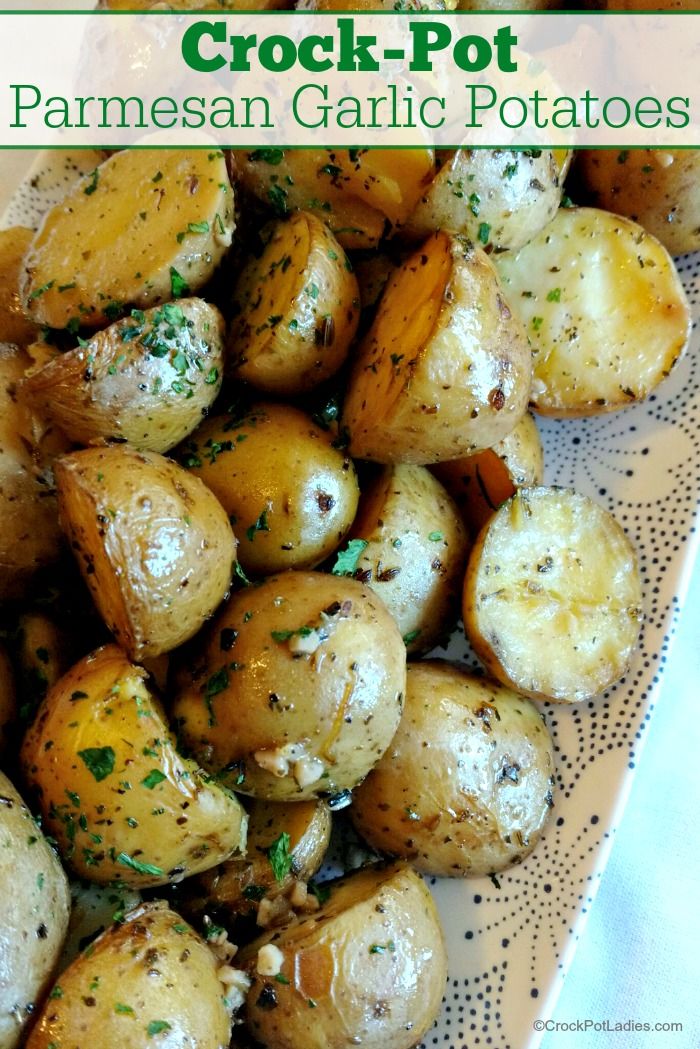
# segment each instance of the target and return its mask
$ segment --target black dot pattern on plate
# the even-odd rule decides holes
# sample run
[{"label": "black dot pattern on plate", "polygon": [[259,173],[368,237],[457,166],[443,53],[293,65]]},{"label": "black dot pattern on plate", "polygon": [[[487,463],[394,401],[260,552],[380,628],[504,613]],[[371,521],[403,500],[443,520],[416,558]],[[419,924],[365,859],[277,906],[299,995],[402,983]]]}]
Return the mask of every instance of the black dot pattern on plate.
[{"label": "black dot pattern on plate", "polygon": [[[443,918],[449,957],[450,974],[440,1017],[421,1045],[454,1049],[492,1046],[496,1049],[520,1049],[538,1015],[544,1015],[563,977],[594,896],[620,816],[626,781],[638,761],[680,612],[680,599],[697,544],[697,514],[700,497],[700,347],[695,322],[690,349],[658,392],[641,404],[616,413],[578,420],[538,420],[544,444],[547,482],[573,486],[597,500],[617,517],[637,549],[644,587],[646,618],[638,650],[626,677],[597,700],[571,707],[543,704],[555,744],[558,768],[555,806],[548,828],[531,856],[523,864],[491,879],[429,881]],[[11,204],[3,223],[36,225],[41,212],[59,197],[77,173],[93,170],[99,155],[62,154],[47,158]],[[369,856],[357,839],[342,831],[335,835],[325,876],[358,865]],[[696,320],[700,315],[700,253],[677,260]],[[459,628],[446,649],[436,650],[435,655],[460,660],[475,669],[479,664]]]}]

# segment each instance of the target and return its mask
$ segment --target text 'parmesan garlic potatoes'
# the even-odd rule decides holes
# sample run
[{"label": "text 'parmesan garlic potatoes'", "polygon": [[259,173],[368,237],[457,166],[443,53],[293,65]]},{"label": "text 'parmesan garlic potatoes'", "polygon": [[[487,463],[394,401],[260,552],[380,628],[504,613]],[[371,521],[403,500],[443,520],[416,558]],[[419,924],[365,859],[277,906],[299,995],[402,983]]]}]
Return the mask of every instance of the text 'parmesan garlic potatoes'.
[{"label": "text 'parmesan garlic potatoes'", "polygon": [[521,322],[512,315],[495,270],[486,254],[462,237],[438,231],[392,275],[383,292],[373,324],[358,349],[345,400],[342,422],[349,432],[351,455],[376,461],[426,464],[452,459],[496,443],[514,427],[526,410],[531,380],[530,351]]},{"label": "text 'parmesan garlic potatoes'", "polygon": [[290,568],[313,568],[339,547],[352,523],[358,505],[359,491],[354,465],[348,455],[333,446],[332,436],[298,408],[282,404],[260,403],[240,412],[234,407],[225,415],[216,415],[202,424],[180,450],[179,460],[211,489],[226,511],[239,537],[238,558],[245,572],[264,575]]},{"label": "text 'parmesan garlic potatoes'", "polygon": [[384,869],[367,869],[329,884],[330,898],[313,916],[297,918],[284,927],[261,937],[242,950],[239,962],[247,967],[253,981],[247,997],[247,1023],[253,1034],[268,1049],[349,1049],[360,1044],[365,1049],[407,1049],[418,1044],[438,1013],[446,983],[447,961],[441,927],[433,898],[421,878],[406,865],[394,865]]},{"label": "text 'parmesan garlic potatoes'", "polygon": [[82,450],[61,458],[55,465],[61,521],[99,612],[120,644],[135,661],[169,651],[194,635],[228,591],[235,561],[236,542],[227,517],[221,505],[203,483],[176,464],[153,452],[138,452],[126,446]]},{"label": "text 'parmesan garlic potatoes'", "polygon": [[630,220],[593,208],[561,208],[554,220],[519,252],[501,256],[496,264],[512,309],[524,323],[533,351],[532,407],[543,414],[566,417],[622,408],[646,397],[670,371],[687,345],[690,332],[690,311],[683,287],[669,253],[656,239]]},{"label": "text 'parmesan garlic potatoes'", "polygon": [[407,859],[418,871],[435,876],[474,876],[495,873],[525,858],[537,843],[551,807],[555,768],[552,741],[539,711],[529,701],[498,684],[473,676],[456,666],[437,660],[408,665],[406,702],[400,726],[386,754],[355,793],[350,815],[357,830],[376,849]]},{"label": "text 'parmesan garlic potatoes'", "polygon": [[54,973],[68,925],[70,909],[70,897],[67,879],[61,866],[30,812],[8,778],[0,771],[0,1046],[4,1049],[14,1049],[19,1045],[24,1029],[39,1005]]},{"label": "text 'parmesan garlic potatoes'", "polygon": [[139,448],[159,452],[168,451],[195,429],[217,397],[223,376],[223,319],[217,309],[194,297],[146,311],[132,310],[129,318],[110,326],[76,348],[53,358],[23,381],[22,393],[35,407],[61,427],[62,431],[77,444],[101,443],[108,438],[122,439]]},{"label": "text 'parmesan garlic potatoes'", "polygon": [[309,212],[297,212],[288,221],[276,223],[265,237],[266,243],[262,255],[247,262],[238,279],[233,298],[233,321],[228,336],[229,368],[234,376],[247,381],[262,392],[290,397],[306,392],[327,379],[341,367],[356,331],[359,318],[359,290],[351,264],[343,249],[325,224]]},{"label": "text 'parmesan garlic potatoes'", "polygon": [[225,1049],[230,1045],[231,1019],[225,996],[226,988],[219,977],[220,965],[210,948],[179,915],[160,902],[143,904],[128,913],[122,923],[111,926],[61,974],[30,1035],[26,1049],[143,1049],[147,1046],[207,1049]]},{"label": "text 'parmesan garlic potatoes'", "polygon": [[314,572],[287,572],[234,594],[207,632],[207,640],[188,655],[173,713],[177,719],[180,737],[204,766],[241,792],[272,800],[301,800],[353,788],[384,753],[398,725],[405,687],[405,647],[394,621],[372,590],[353,580]]},{"label": "text 'parmesan garlic potatoes'", "polygon": [[350,533],[359,552],[353,577],[370,586],[380,597],[395,620],[410,654],[429,650],[454,624],[466,563],[468,540],[457,509],[447,492],[425,467],[400,464],[384,468],[365,485],[358,513]]},{"label": "text 'parmesan garlic potatoes'", "polygon": [[233,193],[228,177],[224,154],[218,150],[134,150],[119,151],[76,184],[64,199],[47,212],[25,258],[21,293],[30,317],[39,324],[60,328],[99,327],[122,316],[127,305],[143,308],[183,296],[198,289],[207,281],[231,243],[233,230]]},{"label": "text 'parmesan garlic potatoes'", "polygon": [[627,671],[643,620],[641,584],[635,553],[621,527],[607,511],[587,497],[570,489],[551,487],[522,488],[498,510],[480,534],[470,556],[464,589],[463,616],[468,639],[490,672],[503,683],[530,697],[568,703],[589,699],[608,688]]},{"label": "text 'parmesan garlic potatoes'", "polygon": [[149,684],[145,670],[130,663],[118,646],[108,644],[83,659],[50,689],[38,716],[25,737],[21,757],[25,777],[37,793],[45,824],[57,841],[63,858],[81,877],[100,882],[120,881],[138,887],[167,884],[216,865],[237,850],[245,850],[247,817],[236,797],[203,774],[194,763],[179,756],[162,709]]}]

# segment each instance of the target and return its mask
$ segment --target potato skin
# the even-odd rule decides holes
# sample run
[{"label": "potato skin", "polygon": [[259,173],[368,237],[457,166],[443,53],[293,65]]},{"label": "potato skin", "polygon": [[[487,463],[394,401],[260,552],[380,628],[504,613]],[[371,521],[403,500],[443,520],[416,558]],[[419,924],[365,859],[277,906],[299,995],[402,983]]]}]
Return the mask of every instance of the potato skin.
[{"label": "potato skin", "polygon": [[239,535],[238,558],[246,573],[267,575],[289,568],[314,568],[341,544],[355,516],[360,492],[352,459],[332,445],[332,434],[321,429],[303,412],[290,406],[261,401],[242,414],[233,413],[210,418],[200,426],[180,451],[180,461],[209,487],[227,512]]},{"label": "potato skin", "polygon": [[62,868],[21,797],[5,774],[0,772],[0,942],[2,973],[0,980],[0,1046],[4,1049],[15,1049],[19,1044],[26,1026],[48,989],[67,930],[70,910],[70,897],[67,880]]},{"label": "potato skin", "polygon": [[238,279],[233,298],[233,320],[227,341],[231,373],[267,394],[291,397],[307,392],[334,374],[343,364],[357,328],[359,317],[359,289],[351,265],[339,243],[324,223],[311,213],[302,211],[273,226],[262,255],[247,262]]},{"label": "potato skin", "polygon": [[[698,188],[698,176],[700,172],[700,152],[696,150],[673,150],[633,149],[619,152],[604,150],[582,150],[577,154],[575,174],[591,204],[633,219],[652,234],[674,255],[700,249],[700,192]],[[681,2],[666,7],[685,7]],[[635,1],[634,8],[645,7]],[[654,3],[653,8],[661,8],[660,3]]]},{"label": "potato skin", "polygon": [[20,291],[25,308],[34,321],[57,328],[76,325],[100,328],[122,315],[126,304],[144,308],[190,293],[179,286],[175,273],[193,293],[206,282],[230,245],[233,231],[233,196],[223,152],[198,150],[132,150],[117,151],[91,174],[81,179],[62,201],[47,212],[25,258]]},{"label": "potato skin", "polygon": [[476,876],[497,872],[525,858],[537,843],[553,802],[554,766],[553,744],[541,715],[532,703],[503,686],[474,676],[455,666],[438,660],[408,664],[406,705],[397,734],[382,759],[355,793],[351,813],[354,826],[375,848],[409,860],[421,873],[438,876]]},{"label": "potato skin", "polygon": [[13,666],[6,645],[0,642],[0,759],[4,758],[9,749],[18,714],[17,690]]},{"label": "potato skin", "polygon": [[195,428],[218,396],[223,375],[223,319],[217,309],[200,299],[191,298],[146,311],[132,311],[131,317],[96,334],[85,344],[54,358],[23,381],[21,392],[43,414],[54,421],[71,440],[78,444],[92,444],[115,438],[131,443],[134,447],[159,452],[169,451]]},{"label": "potato skin", "polygon": [[[360,1043],[366,1049],[407,1049],[418,1044],[438,1014],[447,977],[447,960],[441,928],[431,893],[418,875],[405,865],[393,865],[386,869],[366,869],[331,884],[331,898],[310,918],[298,918],[280,930],[265,934],[242,951],[240,957],[254,979],[247,998],[247,1023],[253,1035],[269,1049],[348,1049]],[[282,952],[283,983],[256,973],[257,950],[270,942]]]},{"label": "potato skin", "polygon": [[235,560],[236,541],[225,513],[208,488],[176,464],[155,453],[117,446],[82,450],[60,458],[55,465],[61,521],[99,611],[117,640],[135,661],[169,651],[193,636],[227,593]]},{"label": "potato skin", "polygon": [[103,1049],[142,1049],[146,1045],[195,1046],[199,1049],[225,1049],[229,1044],[231,1020],[224,1002],[224,988],[217,975],[218,964],[206,944],[181,917],[161,902],[143,904],[128,913],[123,922],[108,929],[60,976],[51,998],[47,1001],[29,1038],[26,1049],[49,1049],[52,1045],[70,1049],[93,1046]]},{"label": "potato skin", "polygon": [[[322,800],[301,801],[293,804],[255,799],[250,803],[246,856],[230,858],[218,866],[200,875],[196,880],[196,887],[190,883],[196,895],[195,909],[211,913],[211,907],[217,912],[224,911],[232,918],[242,914],[255,913],[257,908],[256,898],[263,894],[271,899],[288,891],[296,878],[307,882],[320,868],[330,841],[332,818],[328,805]],[[292,868],[277,882],[266,851],[284,832],[290,836],[289,853],[292,858]]]},{"label": "potato skin", "polygon": [[440,228],[464,235],[476,243],[480,243],[489,251],[517,250],[548,224],[556,213],[561,200],[563,183],[556,157],[551,150],[525,151],[461,149],[449,154],[403,229],[404,235],[421,239]]},{"label": "potato skin", "polygon": [[495,443],[513,428],[526,409],[532,365],[523,326],[511,313],[495,270],[485,253],[460,236],[437,232],[388,280],[372,326],[358,348],[344,406],[343,423],[350,435],[350,451],[354,456],[384,463],[405,462],[421,465],[452,459]]},{"label": "potato skin", "polygon": [[27,316],[19,295],[19,281],[24,256],[34,236],[34,231],[25,227],[15,227],[8,229],[0,230],[0,343],[7,342],[23,346],[37,338],[39,328]]},{"label": "potato skin", "polygon": [[217,773],[226,770],[228,783],[238,791],[271,800],[301,800],[353,788],[373,766],[389,744],[399,721],[405,684],[405,648],[397,627],[377,596],[356,581],[315,572],[287,572],[233,595],[209,630],[205,641],[192,652],[182,673],[182,685],[173,708],[182,739],[205,768]]},{"label": "potato skin", "polygon": [[24,351],[8,344],[0,344],[0,521],[0,602],[23,596],[30,579],[39,568],[57,559],[61,549],[61,535],[52,477],[43,450],[41,438],[37,439],[36,419],[18,399],[17,388],[31,362]]},{"label": "potato skin", "polygon": [[21,760],[25,776],[39,797],[45,823],[59,844],[63,857],[80,876],[103,883],[118,880],[132,886],[143,887],[166,884],[215,865],[245,845],[246,815],[237,800],[214,783],[208,783],[194,763],[179,757],[162,708],[147,683],[145,670],[131,664],[117,645],[106,645],[83,659],[52,687],[22,745]]},{"label": "potato skin", "polygon": [[542,445],[533,415],[527,412],[512,431],[493,447],[460,459],[437,464],[430,469],[442,483],[454,500],[471,535],[476,536],[502,502],[511,497],[518,487],[542,484],[544,468]]},{"label": "potato skin", "polygon": [[396,465],[384,469],[366,485],[351,533],[352,538],[364,540],[367,544],[359,556],[354,577],[370,586],[383,601],[394,618],[403,637],[409,654],[428,651],[454,622],[459,593],[462,585],[468,550],[467,536],[456,507],[447,492],[424,466]]}]

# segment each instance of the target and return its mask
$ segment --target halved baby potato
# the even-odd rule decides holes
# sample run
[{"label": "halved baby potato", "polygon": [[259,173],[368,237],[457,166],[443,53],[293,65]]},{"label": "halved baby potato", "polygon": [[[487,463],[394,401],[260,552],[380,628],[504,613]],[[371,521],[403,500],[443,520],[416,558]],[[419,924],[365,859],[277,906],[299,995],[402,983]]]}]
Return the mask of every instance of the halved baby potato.
[{"label": "halved baby potato", "polygon": [[385,751],[398,725],[405,686],[405,649],[399,631],[384,605],[370,589],[353,580],[321,573],[293,571],[277,575],[233,595],[204,638],[187,657],[173,710],[182,739],[205,768],[218,775],[235,790],[270,800],[297,801],[353,789]]},{"label": "halved baby potato", "polygon": [[312,212],[329,227],[340,243],[347,248],[375,247],[388,225],[402,224],[412,211],[424,186],[432,177],[434,170],[433,150],[427,149],[403,150],[397,166],[395,151],[358,149],[284,150],[276,148],[264,148],[251,151],[233,150],[234,176],[243,186],[271,207],[278,218],[299,209]]},{"label": "halved baby potato", "polygon": [[425,467],[406,465],[384,467],[365,487],[350,535],[362,545],[352,577],[370,586],[381,598],[396,622],[410,654],[429,651],[453,624],[461,591],[468,550],[467,536],[454,503],[439,481]]},{"label": "halved baby potato", "polygon": [[103,1049],[142,1049],[146,1046],[195,1046],[199,1049],[222,1049],[230,1044],[231,1016],[225,997],[226,988],[220,977],[220,964],[208,946],[182,918],[160,901],[141,904],[99,936],[60,976],[40,1014],[26,1044],[26,1049],[42,1049],[99,1046]]},{"label": "halved baby potato", "polygon": [[400,462],[426,464],[455,458],[496,443],[516,425],[526,409],[531,377],[530,352],[521,322],[511,314],[495,270],[485,253],[462,237],[438,231],[394,273],[385,287],[373,324],[358,349],[344,405],[343,422],[350,435],[350,452],[355,456],[385,463]]},{"label": "halved baby potato", "polygon": [[470,556],[463,597],[463,616],[468,639],[490,672],[503,683],[526,696],[565,703],[593,698],[625,674],[637,641],[643,617],[641,583],[633,547],[612,515],[588,497],[570,489],[551,487],[522,488],[501,506],[481,532]]},{"label": "halved baby potato", "polygon": [[399,728],[387,752],[354,794],[350,812],[355,828],[376,849],[406,859],[422,873],[437,876],[475,876],[494,873],[524,859],[537,843],[553,803],[554,765],[553,743],[541,715],[534,704],[501,685],[474,676],[459,667],[439,660],[408,664],[406,703]]},{"label": "halved baby potato", "polygon": [[542,484],[544,467],[542,445],[534,417],[527,412],[512,431],[493,447],[463,458],[434,465],[431,469],[453,498],[471,534],[476,535],[502,503],[513,495],[518,487]]},{"label": "halved baby potato", "polygon": [[216,498],[200,480],[170,460],[152,452],[137,451],[125,445],[81,450],[58,459],[55,468],[61,521],[86,582],[105,623],[131,658],[137,661],[169,651],[193,636],[221,601],[229,588],[236,557],[236,542],[227,515]]},{"label": "halved baby potato", "polygon": [[27,315],[19,294],[19,282],[24,256],[34,236],[34,230],[20,226],[0,230],[0,342],[7,342],[23,346],[35,340],[39,333],[39,328]]},{"label": "halved baby potato", "polygon": [[510,150],[460,149],[443,157],[443,163],[402,230],[408,236],[422,238],[439,229],[460,233],[481,244],[489,251],[518,250],[551,221],[558,209],[562,194],[563,180],[558,159],[551,150]]},{"label": "halved baby potato", "polygon": [[241,273],[234,292],[234,318],[228,335],[229,367],[234,376],[248,381],[263,392],[291,397],[308,391],[334,374],[343,363],[356,330],[359,318],[359,292],[355,276],[343,249],[325,224],[310,212],[302,211],[273,226],[262,255],[249,261]]},{"label": "halved baby potato", "polygon": [[180,756],[163,711],[143,669],[132,664],[116,645],[107,645],[84,658],[50,689],[37,718],[25,736],[20,757],[25,777],[38,796],[45,826],[57,841],[63,859],[81,878],[102,883],[118,881],[137,887],[164,885],[217,865],[234,852],[245,849],[247,817],[236,797],[203,774],[195,763]]},{"label": "halved baby potato", "polygon": [[[195,905],[198,910],[213,908],[217,914],[223,910],[231,917],[256,911],[262,897],[273,898],[290,890],[296,879],[307,882],[320,868],[330,841],[332,817],[328,805],[319,799],[291,804],[254,799],[250,804],[246,856],[230,858],[218,866],[200,875],[192,887],[196,896]],[[278,847],[285,863],[273,865],[269,857]]]},{"label": "halved baby potato", "polygon": [[145,311],[133,310],[129,319],[117,322],[70,351],[57,356],[31,373],[22,385],[22,394],[44,415],[54,421],[71,440],[79,444],[99,443],[110,438],[128,441],[136,447],[158,452],[168,451],[196,427],[216,399],[223,377],[223,319],[216,308],[194,297]]},{"label": "halved baby potato", "polygon": [[402,863],[383,869],[369,868],[326,885],[330,890],[330,899],[313,916],[296,918],[283,928],[265,934],[243,949],[238,957],[253,979],[247,998],[247,1023],[254,1037],[269,1049],[349,1049],[360,1044],[366,1049],[407,1049],[418,1044],[438,1013],[446,983],[447,960],[442,931],[434,901],[420,876]]},{"label": "halved baby potato", "polygon": [[242,413],[233,408],[229,414],[212,417],[202,424],[180,450],[180,461],[209,487],[224,508],[239,535],[238,558],[245,572],[264,575],[290,568],[310,568],[319,564],[337,548],[350,528],[357,509],[359,490],[352,459],[332,445],[332,434],[321,429],[308,415],[292,406],[258,402]]},{"label": "halved baby potato", "polygon": [[134,150],[118,151],[75,185],[64,199],[47,212],[25,258],[21,294],[26,310],[35,322],[57,328],[99,327],[117,319],[131,306],[143,308],[188,295],[203,286],[231,243],[233,230],[233,196],[223,152],[216,150]]},{"label": "halved baby potato", "polygon": [[622,408],[646,397],[669,373],[687,345],[690,331],[690,311],[682,284],[667,250],[640,226],[627,219],[593,208],[561,208],[552,222],[520,251],[500,257],[496,264],[512,309],[525,325],[533,350],[532,408],[541,413],[563,417],[590,414]]}]

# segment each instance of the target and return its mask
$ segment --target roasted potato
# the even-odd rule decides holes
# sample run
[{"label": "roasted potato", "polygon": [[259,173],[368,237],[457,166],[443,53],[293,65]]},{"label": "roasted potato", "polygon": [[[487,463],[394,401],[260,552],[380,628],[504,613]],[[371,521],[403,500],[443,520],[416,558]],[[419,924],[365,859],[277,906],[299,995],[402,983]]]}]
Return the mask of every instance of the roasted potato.
[{"label": "roasted potato", "polygon": [[500,685],[469,674],[461,668],[438,660],[408,665],[406,704],[397,733],[383,758],[355,792],[350,813],[355,827],[375,849],[407,859],[422,873],[438,876],[478,876],[497,872],[528,856],[538,840],[553,802],[554,768],[553,743],[541,715],[532,703]]},{"label": "roasted potato", "polygon": [[0,343],[7,342],[23,346],[35,340],[39,333],[38,326],[29,319],[19,296],[19,282],[24,256],[34,235],[34,231],[25,227],[14,227],[0,230]]},{"label": "roasted potato", "polygon": [[101,1049],[141,1049],[145,1046],[196,1047],[200,1049],[223,1049],[230,1044],[231,1022],[217,960],[206,944],[182,918],[162,903],[143,904],[128,913],[121,924],[111,926],[59,978],[30,1035],[26,1049],[97,1047]]},{"label": "roasted potato", "polygon": [[205,485],[176,464],[153,452],[138,452],[125,445],[82,450],[58,459],[55,465],[61,520],[98,610],[117,640],[135,661],[169,651],[193,636],[229,590],[237,543],[223,508]]},{"label": "roasted potato", "polygon": [[296,9],[302,11],[325,11],[329,10],[361,12],[384,11],[418,12],[427,10],[442,11],[456,9],[456,0],[297,0]]},{"label": "roasted potato", "polygon": [[430,650],[455,622],[468,551],[467,536],[456,507],[445,489],[427,469],[421,466],[397,465],[383,468],[366,486],[351,533],[358,556],[353,574],[355,578],[369,585],[380,597],[395,620],[410,654]]},{"label": "roasted potato", "polygon": [[533,350],[533,376],[531,403],[535,410],[547,415],[576,416],[623,408],[646,397],[669,372],[684,350],[690,334],[690,310],[681,282],[666,248],[632,221],[595,208],[562,208],[547,228],[518,252],[501,256],[496,263],[511,307],[525,325]]},{"label": "roasted potato", "polygon": [[62,868],[21,797],[7,777],[0,772],[0,972],[0,1046],[4,1049],[14,1049],[20,1044],[25,1029],[48,989],[68,926],[70,899],[67,880]]},{"label": "roasted potato", "polygon": [[631,149],[622,151],[582,150],[577,155],[576,174],[583,193],[597,206],[627,217],[637,222],[660,241],[670,253],[679,254],[700,249],[700,193],[697,188],[700,171],[700,150]]},{"label": "roasted potato", "polygon": [[127,441],[136,447],[158,452],[168,451],[194,430],[213,403],[221,387],[223,372],[223,319],[217,309],[194,297],[145,311],[132,310],[130,319],[116,323],[70,351],[55,357],[24,380],[20,391],[39,412],[56,423],[71,440],[79,444],[101,443],[109,439]]},{"label": "roasted potato", "polygon": [[239,536],[238,558],[245,572],[269,574],[288,568],[314,568],[337,548],[350,528],[358,506],[359,490],[352,459],[332,445],[332,434],[321,429],[303,412],[290,406],[262,402],[241,413],[235,407],[228,415],[216,416],[203,423],[181,450],[180,461],[209,487],[225,509]]},{"label": "roasted potato", "polygon": [[233,150],[234,175],[244,188],[272,207],[277,217],[283,217],[291,211],[301,209],[312,212],[328,226],[344,248],[374,247],[385,232],[386,225],[399,226],[413,210],[425,185],[431,180],[434,172],[434,154],[430,149],[403,150],[400,166],[396,166],[396,154],[393,150],[371,149],[282,150],[277,148],[265,148],[252,151]]},{"label": "roasted potato", "polygon": [[6,646],[0,642],[0,759],[4,758],[10,746],[14,730],[18,717],[18,709],[17,692],[14,669]]},{"label": "roasted potato", "polygon": [[442,229],[462,234],[484,246],[487,251],[518,250],[552,220],[560,204],[563,182],[557,157],[551,150],[511,150],[460,149],[446,156],[441,167],[430,184],[424,191],[416,208],[403,229],[404,235],[422,239],[435,230]]},{"label": "roasted potato", "polygon": [[173,710],[182,739],[206,769],[221,775],[239,791],[270,800],[301,800],[351,789],[365,776],[387,747],[399,722],[405,684],[405,648],[397,627],[381,601],[368,588],[351,579],[310,572],[287,572],[234,595],[207,633],[206,640],[189,655]]},{"label": "roasted potato", "polygon": [[520,487],[542,484],[544,467],[542,446],[535,419],[527,412],[512,431],[493,447],[460,459],[437,464],[431,468],[454,500],[470,533],[476,535],[498,507]]},{"label": "roasted potato", "polygon": [[107,645],[84,658],[50,689],[36,720],[25,736],[20,757],[25,776],[37,794],[46,826],[58,842],[63,859],[83,878],[103,883],[118,880],[135,887],[164,885],[216,865],[237,850],[244,850],[247,819],[244,811],[233,795],[202,774],[194,763],[179,756],[162,708],[148,684],[146,671],[132,664],[116,645]]},{"label": "roasted potato", "polygon": [[127,912],[143,902],[139,891],[122,883],[105,885],[74,879],[70,882],[71,910],[67,933],[56,972],[60,973],[67,969],[92,942],[95,938],[116,922],[121,922]]},{"label": "roasted potato", "polygon": [[[255,911],[262,897],[274,898],[291,890],[297,879],[307,882],[320,868],[329,844],[331,829],[331,813],[325,801],[315,800],[291,804],[258,800],[250,802],[246,857],[232,858],[195,878],[196,886],[189,882],[194,894],[193,904],[196,910],[215,909],[216,913],[225,912],[232,918]],[[278,864],[274,858],[275,850],[279,850],[282,859]]]},{"label": "roasted potato", "polygon": [[489,671],[502,683],[529,697],[569,703],[589,699],[605,690],[625,673],[636,645],[643,616],[640,578],[633,548],[615,518],[592,500],[568,488],[524,487],[501,506],[481,532],[470,555],[463,597],[464,623],[469,640]]},{"label": "roasted potato", "polygon": [[178,150],[120,150],[77,183],[61,203],[48,210],[26,256],[20,290],[24,305],[33,321],[57,328],[101,327],[123,315],[128,305],[143,308],[188,295],[206,283],[231,243],[233,230],[233,195],[222,151]]},{"label": "roasted potato", "polygon": [[383,869],[367,869],[330,884],[330,899],[313,916],[298,918],[282,929],[267,933],[242,950],[240,960],[251,974],[252,984],[248,993],[246,1019],[253,1036],[269,1049],[348,1049],[360,1043],[366,1049],[406,1049],[419,1043],[437,1015],[446,983],[447,961],[441,927],[431,893],[417,874],[402,864]]},{"label": "roasted potato", "polygon": [[99,0],[98,6],[114,10],[136,11],[153,9],[153,8],[194,11],[247,11],[284,10],[291,6],[290,0]]},{"label": "roasted potato", "polygon": [[20,711],[24,722],[31,720],[48,691],[69,667],[71,640],[64,629],[51,614],[40,609],[32,609],[21,614],[17,622],[15,654],[18,672],[21,701]]},{"label": "roasted potato", "polygon": [[61,536],[52,476],[42,446],[42,439],[38,439],[32,415],[18,400],[17,387],[31,361],[24,351],[5,343],[0,345],[0,522],[0,602],[24,596],[28,582],[39,568],[57,559],[61,549]]},{"label": "roasted potato", "polygon": [[373,323],[358,349],[344,405],[343,422],[349,433],[351,455],[385,463],[398,462],[426,464],[455,458],[496,443],[514,427],[526,410],[531,374],[530,353],[521,323],[511,314],[495,270],[485,253],[460,236],[437,232],[388,280]]},{"label": "roasted potato", "polygon": [[240,274],[233,296],[234,317],[227,342],[231,374],[267,393],[288,397],[305,393],[334,374],[344,362],[359,321],[359,291],[352,267],[341,246],[325,224],[310,212],[300,211],[273,226],[262,255],[249,261]]}]

